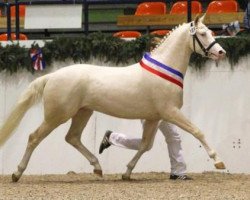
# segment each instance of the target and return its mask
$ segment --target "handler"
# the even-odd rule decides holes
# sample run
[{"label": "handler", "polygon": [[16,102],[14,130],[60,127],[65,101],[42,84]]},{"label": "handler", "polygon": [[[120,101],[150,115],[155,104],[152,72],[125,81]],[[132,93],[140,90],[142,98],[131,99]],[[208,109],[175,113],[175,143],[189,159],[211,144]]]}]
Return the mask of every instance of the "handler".
[{"label": "handler", "polygon": [[[160,121],[159,128],[163,134],[168,147],[170,162],[171,166],[170,179],[173,180],[192,180],[192,178],[186,175],[186,166],[182,153],[181,141],[180,136],[177,132],[173,125],[168,123],[164,121]],[[99,149],[99,153],[100,155],[103,151],[103,150],[111,146],[112,145],[125,148],[134,150],[138,150],[141,142],[141,138],[135,138],[129,137],[121,133],[118,133],[107,130],[101,143]]]}]

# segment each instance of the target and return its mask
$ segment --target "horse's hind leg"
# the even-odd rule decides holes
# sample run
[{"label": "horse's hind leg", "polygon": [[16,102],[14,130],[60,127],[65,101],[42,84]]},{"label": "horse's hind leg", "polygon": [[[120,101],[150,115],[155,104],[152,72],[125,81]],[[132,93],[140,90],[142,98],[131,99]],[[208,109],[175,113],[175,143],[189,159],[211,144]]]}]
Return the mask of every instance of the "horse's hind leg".
[{"label": "horse's hind leg", "polygon": [[143,133],[142,140],[139,147],[138,151],[131,161],[129,162],[127,166],[127,170],[125,174],[123,174],[122,179],[125,180],[129,180],[130,178],[130,176],[136,164],[144,152],[145,152],[151,149],[154,141],[155,135],[157,131],[159,121],[145,121],[143,125]]},{"label": "horse's hind leg", "polygon": [[[187,120],[178,108],[174,108],[170,114],[171,117],[165,119],[174,124],[186,131],[190,133],[201,142],[208,154],[210,158],[214,159],[214,164],[217,169],[225,169],[225,165],[224,164],[219,158],[214,150],[210,148],[210,147],[207,142],[203,133],[194,125],[188,120]],[[169,117],[169,114],[168,115]]]},{"label": "horse's hind leg", "polygon": [[51,132],[51,131],[57,127],[57,125],[48,124],[48,123],[44,121],[38,128],[35,132],[30,135],[29,138],[25,153],[19,165],[18,166],[18,172],[17,170],[14,174],[13,172],[12,178],[13,182],[17,182],[19,180],[27,166],[31,156],[34,150],[44,138],[46,138]]},{"label": "horse's hind leg", "polygon": [[100,176],[102,176],[102,170],[98,160],[86,147],[82,144],[81,139],[82,132],[86,125],[93,112],[92,110],[84,109],[80,109],[77,113],[72,119],[72,123],[70,128],[66,136],[66,141],[74,147],[84,156],[89,160],[90,164],[94,166],[94,173]]}]

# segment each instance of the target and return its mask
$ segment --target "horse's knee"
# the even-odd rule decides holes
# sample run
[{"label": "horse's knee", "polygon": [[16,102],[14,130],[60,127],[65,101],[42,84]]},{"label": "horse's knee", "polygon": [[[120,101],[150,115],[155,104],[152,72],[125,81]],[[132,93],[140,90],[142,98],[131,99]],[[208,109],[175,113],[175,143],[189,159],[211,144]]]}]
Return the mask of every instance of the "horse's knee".
[{"label": "horse's knee", "polygon": [[141,144],[140,149],[139,150],[143,153],[150,150],[152,148],[153,144]]},{"label": "horse's knee", "polygon": [[148,146],[147,144],[146,151],[147,151],[151,150],[153,145],[154,144],[149,144]]},{"label": "horse's knee", "polygon": [[203,140],[205,136],[204,135],[198,128],[194,130],[193,133],[193,134],[197,139],[202,140]]}]

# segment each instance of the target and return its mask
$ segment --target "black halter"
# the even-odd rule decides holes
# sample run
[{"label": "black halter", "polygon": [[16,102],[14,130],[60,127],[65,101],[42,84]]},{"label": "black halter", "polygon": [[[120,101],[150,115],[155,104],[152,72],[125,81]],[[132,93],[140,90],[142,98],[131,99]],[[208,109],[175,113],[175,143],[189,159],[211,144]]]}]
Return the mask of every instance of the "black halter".
[{"label": "black halter", "polygon": [[196,29],[194,23],[195,22],[191,22],[190,33],[193,37],[193,46],[194,52],[196,52],[195,47],[195,42],[196,40],[203,52],[204,52],[205,56],[208,56],[209,50],[218,42],[214,41],[206,48],[205,48],[199,39],[196,34]]}]

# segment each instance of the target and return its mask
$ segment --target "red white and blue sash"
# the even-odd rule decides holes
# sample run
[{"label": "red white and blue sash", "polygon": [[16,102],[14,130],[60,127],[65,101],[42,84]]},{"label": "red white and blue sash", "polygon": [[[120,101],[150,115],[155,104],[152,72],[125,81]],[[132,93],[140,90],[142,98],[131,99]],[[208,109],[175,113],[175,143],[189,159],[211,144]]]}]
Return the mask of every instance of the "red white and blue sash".
[{"label": "red white and blue sash", "polygon": [[164,64],[159,62],[156,60],[152,58],[151,58],[149,53],[145,53],[141,61],[140,60],[140,65],[145,69],[154,74],[179,86],[182,88],[183,88],[183,77],[184,77],[182,73]]}]

